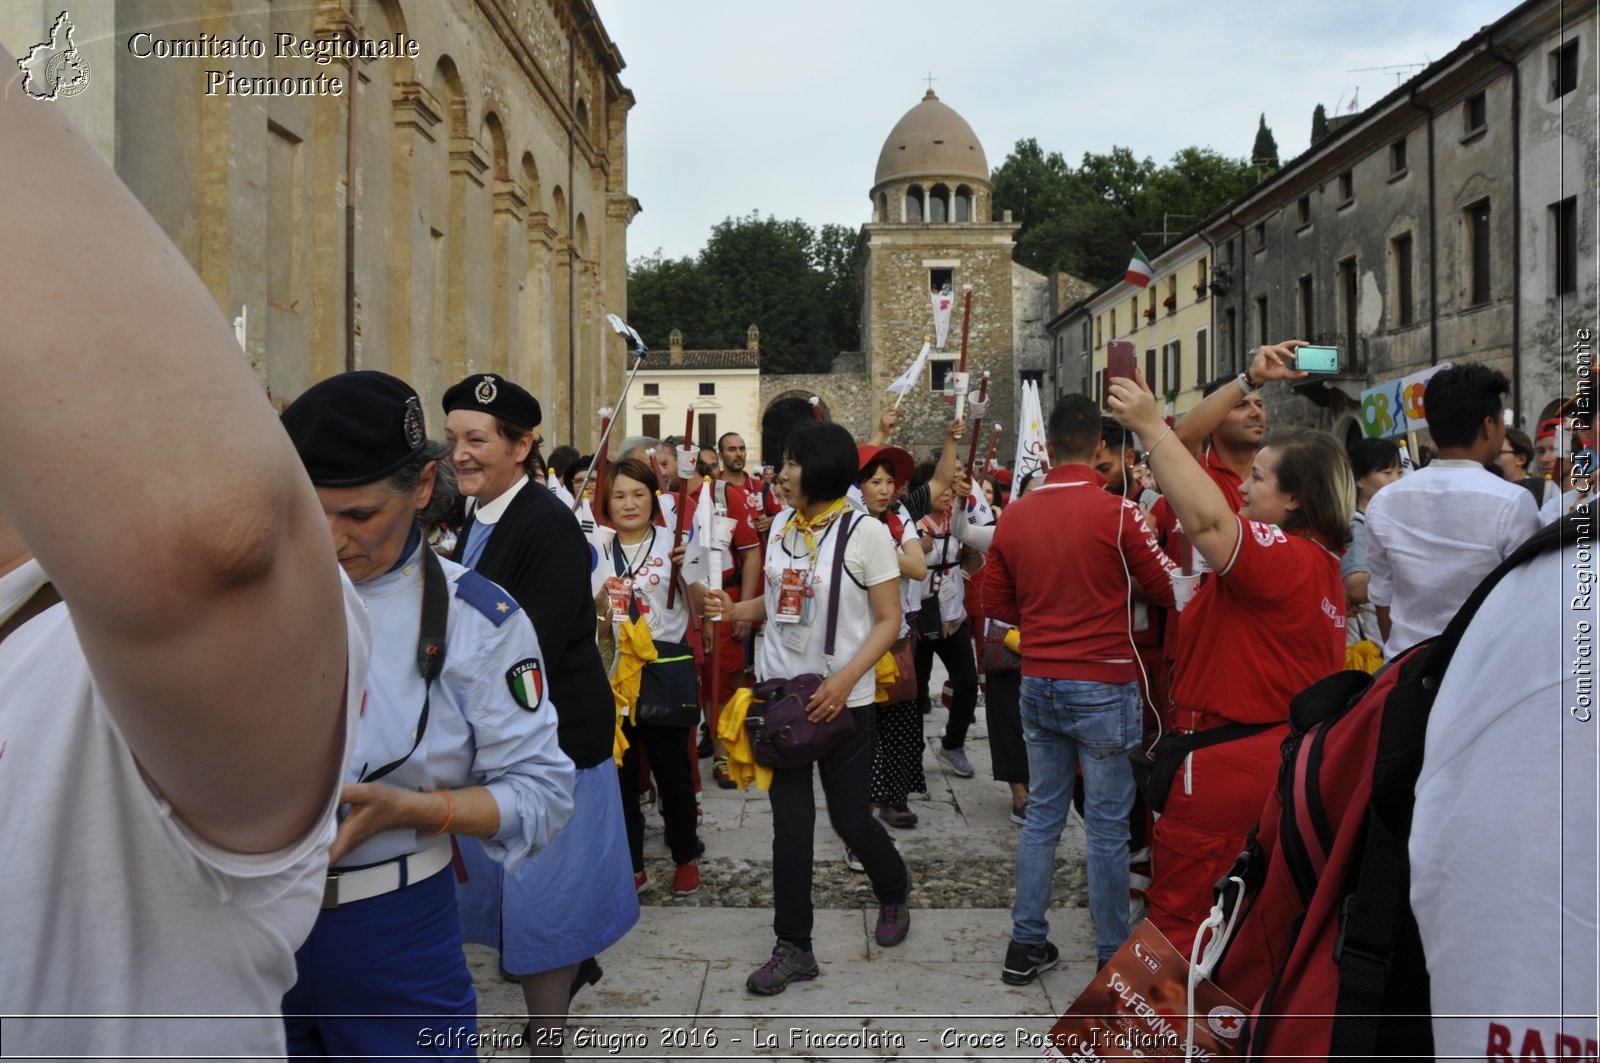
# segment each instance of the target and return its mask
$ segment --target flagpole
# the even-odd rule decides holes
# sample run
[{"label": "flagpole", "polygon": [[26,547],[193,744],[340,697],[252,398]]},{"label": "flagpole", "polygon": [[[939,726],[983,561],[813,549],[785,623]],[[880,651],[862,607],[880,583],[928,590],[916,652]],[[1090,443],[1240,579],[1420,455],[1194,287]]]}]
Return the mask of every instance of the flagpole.
[{"label": "flagpole", "polygon": [[[709,618],[709,644],[706,651],[711,671],[711,712],[708,722],[711,732],[715,732],[720,712],[721,684],[719,616]],[[721,551],[717,546],[716,518],[718,514],[716,507],[716,497],[714,487],[711,494],[712,516],[709,522],[711,530],[707,537],[708,565],[707,584],[721,588],[723,568]]]},{"label": "flagpole", "polygon": [[[677,524],[673,547],[674,551],[683,544],[687,514],[688,476],[679,475],[680,482],[677,499]],[[671,568],[666,608],[671,611],[675,603],[675,596],[681,568],[680,563],[674,562]],[[694,407],[691,402],[686,413],[686,428],[681,446],[692,451],[693,445]],[[679,457],[675,452],[675,460]]]},{"label": "flagpole", "polygon": [[985,477],[988,478],[988,471],[992,467],[999,437],[1002,432],[1002,425],[996,423],[993,427],[983,467]]},{"label": "flagpole", "polygon": [[[987,389],[990,377],[990,371],[986,370],[981,374],[979,394],[973,403],[974,420],[972,430],[972,437],[967,464],[970,473],[976,460],[983,417],[987,407]],[[958,419],[960,414],[958,410]]]},{"label": "flagpole", "polygon": [[[614,330],[626,340],[631,338],[634,342],[633,349],[636,359],[623,384],[621,395],[615,406],[620,406],[625,402],[632,383],[646,357],[647,349],[637,333],[616,315],[608,313],[607,317]],[[608,418],[603,421],[602,434],[586,475],[586,488],[594,492],[593,497],[598,501],[600,492],[593,487],[593,480],[597,463],[602,463],[614,422]],[[574,500],[572,508],[575,513],[580,507],[582,492]]]},{"label": "flagpole", "polygon": [[[607,460],[606,446],[602,445],[596,452],[591,463],[591,472],[585,481],[585,490],[594,499],[593,510],[597,524],[610,526],[604,487],[608,461]],[[610,433],[614,412],[612,408],[604,407],[600,411],[602,419],[602,440],[606,440]]]}]

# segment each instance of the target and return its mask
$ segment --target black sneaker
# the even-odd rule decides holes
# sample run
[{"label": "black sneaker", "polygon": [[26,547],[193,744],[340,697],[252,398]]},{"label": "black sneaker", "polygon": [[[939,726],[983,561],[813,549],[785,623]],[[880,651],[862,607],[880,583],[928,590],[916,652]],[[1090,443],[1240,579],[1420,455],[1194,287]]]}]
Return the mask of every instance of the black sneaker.
[{"label": "black sneaker", "polygon": [[712,758],[714,752],[709,727],[706,723],[701,723],[697,748],[697,758],[702,759]]},{"label": "black sneaker", "polygon": [[1002,981],[1011,985],[1026,985],[1035,980],[1039,974],[1054,967],[1059,959],[1059,949],[1047,940],[1043,945],[1029,946],[1013,941],[1009,944],[1002,973]]}]

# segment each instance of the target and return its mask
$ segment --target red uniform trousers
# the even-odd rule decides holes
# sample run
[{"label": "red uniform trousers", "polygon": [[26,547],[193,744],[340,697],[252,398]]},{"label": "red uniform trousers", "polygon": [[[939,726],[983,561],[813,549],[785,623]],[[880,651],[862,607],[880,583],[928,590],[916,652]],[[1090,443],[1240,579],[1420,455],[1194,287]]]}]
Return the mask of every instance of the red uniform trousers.
[{"label": "red uniform trousers", "polygon": [[1181,768],[1176,775],[1164,811],[1155,824],[1152,843],[1152,884],[1148,892],[1150,920],[1187,958],[1196,932],[1211,910],[1214,884],[1234,865],[1250,831],[1259,820],[1278,773],[1279,748],[1288,730],[1287,722],[1264,733],[1200,749],[1192,755],[1191,793],[1185,793],[1185,771]]}]

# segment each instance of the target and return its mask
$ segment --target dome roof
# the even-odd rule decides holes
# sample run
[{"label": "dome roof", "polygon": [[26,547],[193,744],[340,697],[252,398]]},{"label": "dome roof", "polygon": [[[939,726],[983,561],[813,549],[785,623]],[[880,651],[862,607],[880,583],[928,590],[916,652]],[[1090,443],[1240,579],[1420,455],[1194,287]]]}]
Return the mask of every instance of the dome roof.
[{"label": "dome roof", "polygon": [[964,177],[988,183],[990,176],[985,154],[973,130],[959,114],[942,102],[930,88],[921,101],[902,117],[886,139],[877,164],[874,187],[896,179],[923,177]]}]

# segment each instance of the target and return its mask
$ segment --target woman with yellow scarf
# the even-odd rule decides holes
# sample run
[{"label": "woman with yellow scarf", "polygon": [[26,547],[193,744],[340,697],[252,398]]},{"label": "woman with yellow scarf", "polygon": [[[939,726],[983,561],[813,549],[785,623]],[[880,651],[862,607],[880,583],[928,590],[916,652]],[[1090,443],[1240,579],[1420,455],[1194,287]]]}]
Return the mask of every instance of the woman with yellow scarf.
[{"label": "woman with yellow scarf", "polygon": [[[764,560],[764,595],[735,604],[719,589],[706,594],[706,611],[715,618],[767,623],[755,663],[760,680],[814,673],[826,677],[806,708],[813,720],[828,720],[843,712],[853,713],[854,731],[817,762],[832,827],[864,865],[880,905],[875,937],[881,947],[899,945],[909,929],[909,873],[881,824],[872,815],[869,799],[876,734],[874,703],[876,663],[894,643],[902,620],[895,546],[884,523],[851,513],[846,526],[846,493],[858,476],[857,447],[847,431],[831,423],[814,422],[795,428],[786,439],[782,480],[790,507],[775,517]],[[769,792],[774,823],[773,870],[776,945],[769,961],[747,978],[747,989],[762,996],[782,992],[790,982],[816,978],[820,972],[812,948],[812,889],[815,806],[811,767],[774,770]],[[834,657],[824,654],[830,600],[841,595]],[[832,585],[833,557],[843,536],[843,568],[837,586]]]}]

